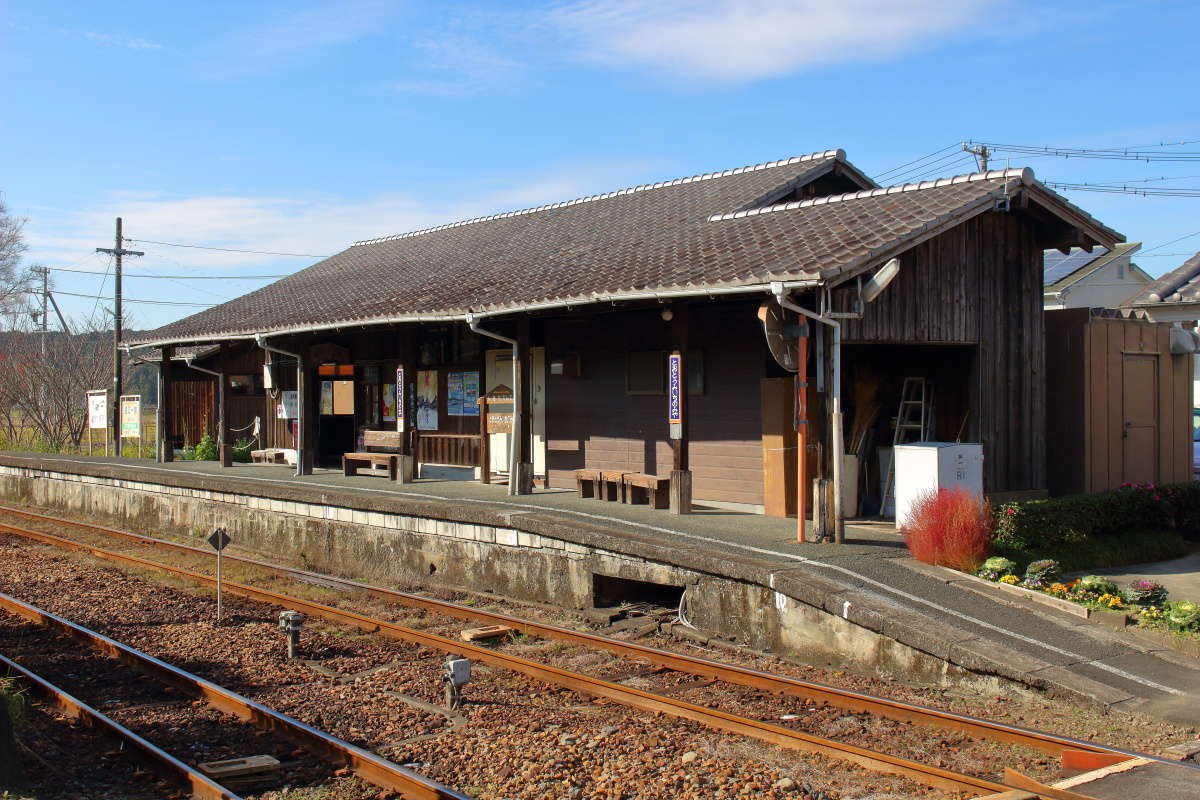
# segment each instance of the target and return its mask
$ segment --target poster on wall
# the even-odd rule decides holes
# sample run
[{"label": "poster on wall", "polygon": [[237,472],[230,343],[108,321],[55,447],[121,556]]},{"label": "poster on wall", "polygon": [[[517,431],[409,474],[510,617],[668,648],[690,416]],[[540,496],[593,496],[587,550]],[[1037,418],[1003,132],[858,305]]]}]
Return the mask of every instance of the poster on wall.
[{"label": "poster on wall", "polygon": [[448,372],[447,379],[447,412],[448,416],[463,416],[464,413],[463,408],[464,404],[463,391],[463,372]]},{"label": "poster on wall", "polygon": [[382,402],[382,417],[383,421],[390,422],[396,421],[396,384],[386,383],[383,386],[381,398]]},{"label": "poster on wall", "polygon": [[333,415],[333,381],[322,381],[320,395],[320,408],[319,413],[323,415]]},{"label": "poster on wall", "polygon": [[480,373],[477,371],[470,371],[462,373],[463,407],[463,414],[466,416],[478,416],[480,412],[478,403],[479,395]]},{"label": "poster on wall", "polygon": [[298,418],[298,395],[296,390],[284,390],[282,393],[282,399],[277,408],[277,418],[284,419],[294,419]]},{"label": "poster on wall", "polygon": [[418,430],[431,430],[436,431],[438,427],[438,374],[436,370],[418,371],[417,376],[416,407],[416,425]]},{"label": "poster on wall", "polygon": [[108,427],[107,414],[107,393],[102,390],[97,392],[90,392],[87,394],[88,408],[88,425],[90,429],[105,429]]}]

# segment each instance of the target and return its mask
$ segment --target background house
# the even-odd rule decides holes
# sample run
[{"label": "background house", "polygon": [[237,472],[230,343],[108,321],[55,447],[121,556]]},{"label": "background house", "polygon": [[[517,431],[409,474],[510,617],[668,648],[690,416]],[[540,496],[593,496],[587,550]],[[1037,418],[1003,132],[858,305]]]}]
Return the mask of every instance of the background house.
[{"label": "background house", "polygon": [[1096,247],[1090,251],[1073,247],[1067,254],[1057,250],[1048,250],[1044,255],[1044,306],[1047,310],[1069,308],[1118,308],[1154,280],[1130,259],[1141,248],[1141,242],[1119,243],[1111,248]]}]

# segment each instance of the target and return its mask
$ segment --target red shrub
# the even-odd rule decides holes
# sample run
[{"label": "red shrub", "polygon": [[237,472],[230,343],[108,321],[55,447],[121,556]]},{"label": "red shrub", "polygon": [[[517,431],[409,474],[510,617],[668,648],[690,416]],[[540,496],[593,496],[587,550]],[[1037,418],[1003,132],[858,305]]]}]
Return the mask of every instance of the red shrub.
[{"label": "red shrub", "polygon": [[964,489],[955,488],[926,493],[913,505],[908,522],[904,529],[905,542],[912,556],[920,561],[966,571],[975,571],[990,553],[993,518],[988,502]]}]

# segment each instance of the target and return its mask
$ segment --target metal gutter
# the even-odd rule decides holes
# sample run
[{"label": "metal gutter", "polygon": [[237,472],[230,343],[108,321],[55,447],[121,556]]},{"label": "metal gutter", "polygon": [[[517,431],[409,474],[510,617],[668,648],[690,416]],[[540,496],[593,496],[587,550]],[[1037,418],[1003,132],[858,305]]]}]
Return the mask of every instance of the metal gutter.
[{"label": "metal gutter", "polygon": [[[182,337],[142,342],[122,346],[125,350],[210,342],[257,340],[262,336],[278,337],[316,332],[394,324],[464,322],[520,313],[595,304],[688,298],[715,297],[742,294],[768,294],[772,292],[772,282],[748,285],[635,292],[551,300],[492,310],[442,314],[413,314],[370,319],[311,324],[258,332]],[[814,288],[825,282],[822,278],[801,280],[784,281],[783,285],[790,290]]]},{"label": "metal gutter", "polygon": [[[830,390],[832,432],[831,437],[833,484],[834,541],[839,544],[844,543],[844,525],[842,503],[843,440],[841,398],[841,324],[835,319],[808,310],[788,300],[788,291],[783,283],[772,284],[772,292],[781,306],[830,327],[833,335],[832,350],[833,372]],[[798,457],[803,458],[805,454],[801,453]],[[804,525],[802,518],[798,524]]]},{"label": "metal gutter", "polygon": [[[520,489],[518,477],[520,464],[520,437],[526,435],[521,425],[518,402],[523,400],[518,382],[518,364],[519,352],[517,340],[480,327],[476,317],[470,313],[465,318],[470,329],[477,334],[510,344],[512,353],[512,375],[511,379],[513,398],[513,413],[511,442],[508,449],[509,475],[508,495],[516,496]],[[486,407],[481,407],[480,412],[486,415]]]},{"label": "metal gutter", "polygon": [[297,431],[296,476],[304,476],[304,454],[306,419],[306,404],[298,391],[303,383],[303,371],[305,367],[303,358],[298,354],[267,344],[266,339],[266,334],[256,333],[253,337],[258,346],[265,350],[290,357],[296,360],[297,382]]}]

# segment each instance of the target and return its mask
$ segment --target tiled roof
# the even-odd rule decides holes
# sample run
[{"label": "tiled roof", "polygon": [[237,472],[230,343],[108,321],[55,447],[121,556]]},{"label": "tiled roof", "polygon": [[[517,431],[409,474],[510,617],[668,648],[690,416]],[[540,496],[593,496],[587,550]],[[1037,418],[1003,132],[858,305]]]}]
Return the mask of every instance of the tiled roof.
[{"label": "tiled roof", "polygon": [[738,211],[784,186],[827,173],[844,158],[839,150],[807,157],[673,181],[361,243],[275,284],[140,336],[129,344],[178,342],[451,317],[527,308],[576,305],[654,292],[717,291],[781,281],[818,281],[866,269],[951,225],[994,206],[1023,187],[1034,187],[1047,202],[1064,204],[1078,221],[1091,219],[1036,182],[1028,170],[997,171]]},{"label": "tiled roof", "polygon": [[1196,253],[1179,267],[1163,275],[1148,285],[1139,293],[1126,302],[1125,306],[1135,306],[1156,305],[1166,303],[1189,303],[1200,302],[1200,253]]}]

